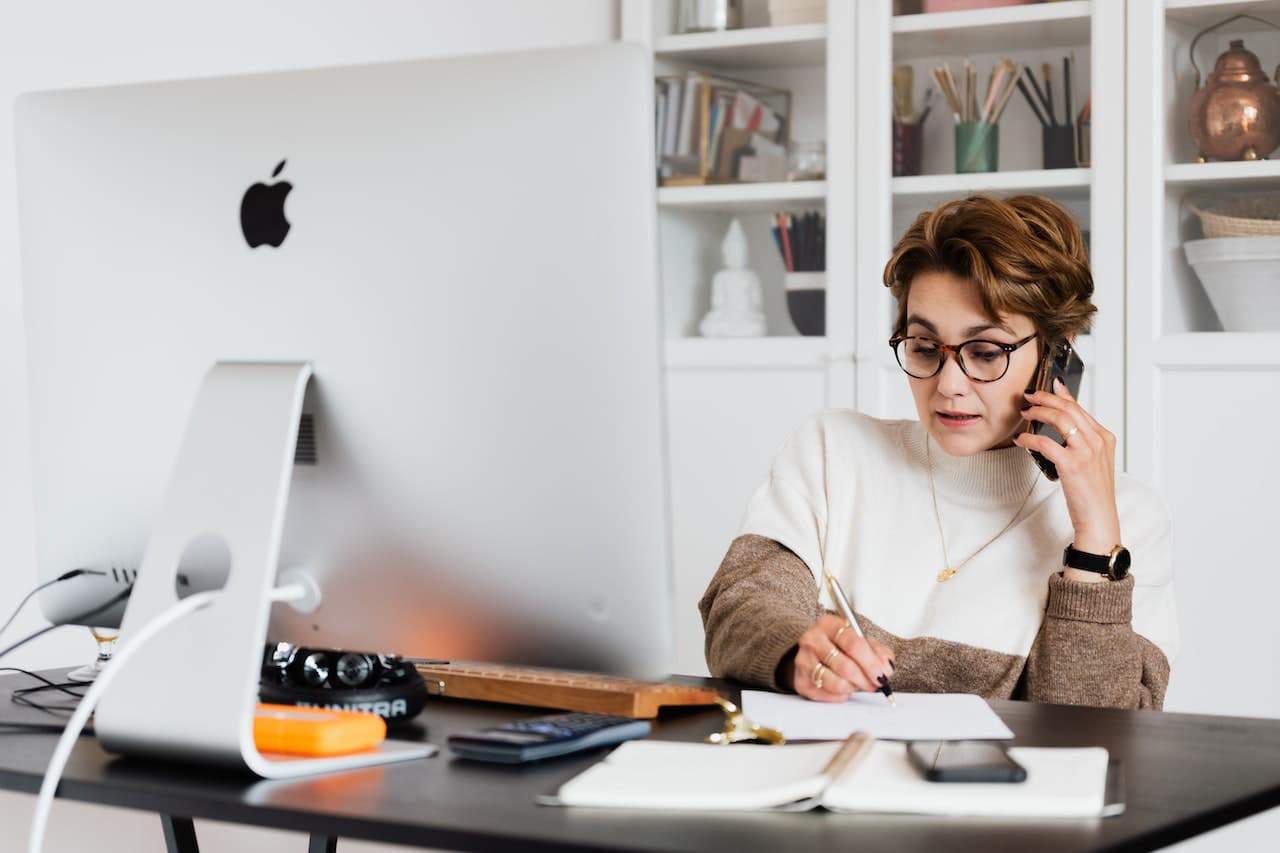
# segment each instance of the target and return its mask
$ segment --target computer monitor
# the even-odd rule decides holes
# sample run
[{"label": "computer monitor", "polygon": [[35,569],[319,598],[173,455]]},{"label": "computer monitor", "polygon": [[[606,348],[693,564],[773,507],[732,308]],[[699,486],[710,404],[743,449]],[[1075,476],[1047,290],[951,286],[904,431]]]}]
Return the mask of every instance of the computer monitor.
[{"label": "computer monitor", "polygon": [[[649,61],[640,47],[612,45],[27,94],[15,108],[39,576],[47,580],[75,567],[106,572],[52,586],[41,599],[47,619],[62,622],[106,599],[136,572],[202,378],[216,361],[305,361],[313,365],[280,551],[280,569],[303,568],[321,584],[322,604],[309,615],[275,604],[269,634],[273,640],[403,655],[552,665],[625,673],[665,672],[671,655],[671,570],[662,390]],[[218,586],[225,577],[202,569],[198,552],[183,569],[184,592]],[[117,625],[124,605],[88,621]]]}]

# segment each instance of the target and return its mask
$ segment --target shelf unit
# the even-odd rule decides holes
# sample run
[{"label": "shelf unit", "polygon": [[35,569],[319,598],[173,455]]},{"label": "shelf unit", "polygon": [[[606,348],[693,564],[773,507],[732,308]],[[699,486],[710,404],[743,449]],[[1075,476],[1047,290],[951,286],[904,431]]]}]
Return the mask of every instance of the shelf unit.
[{"label": "shelf unit", "polygon": [[[1128,100],[1133,106],[1127,140],[1127,195],[1131,207],[1151,214],[1130,217],[1127,226],[1128,329],[1126,335],[1130,380],[1128,431],[1134,442],[1127,469],[1145,480],[1163,488],[1167,475],[1166,427],[1163,421],[1166,388],[1182,374],[1199,371],[1280,372],[1280,334],[1225,331],[1196,275],[1186,261],[1181,244],[1202,236],[1197,218],[1184,207],[1188,196],[1263,189],[1280,189],[1280,160],[1196,163],[1197,153],[1187,128],[1187,105],[1195,89],[1189,45],[1198,31],[1235,14],[1248,13],[1280,23],[1280,0],[1128,0]],[[1231,38],[1240,38],[1272,68],[1280,54],[1280,32],[1247,19],[1204,36],[1196,50],[1203,78]]]},{"label": "shelf unit", "polygon": [[[958,12],[891,16],[890,3],[858,2],[857,38],[858,186],[857,206],[858,281],[876,283],[857,290],[857,408],[882,417],[915,417],[915,411],[890,353],[882,344],[896,307],[889,292],[878,283],[892,244],[918,213],[950,198],[975,193],[1048,195],[1068,208],[1091,234],[1091,255],[1098,312],[1090,338],[1082,403],[1120,438],[1119,458],[1124,459],[1124,221],[1124,86],[1092,86],[1094,80],[1124,80],[1125,3],[1078,0]],[[953,121],[940,99],[924,128],[923,175],[891,178],[891,79],[893,64],[906,62],[914,67],[917,99],[933,66],[946,61],[955,69],[966,55],[978,64],[980,81],[995,62],[1005,57],[1028,63],[1053,62],[1056,72],[1068,50],[1077,56],[1074,108],[1079,110],[1087,93],[1092,95],[1092,163],[1088,168],[1041,169],[1040,126],[1018,93],[1014,95],[1000,123],[999,172],[957,175],[953,173]]]},{"label": "shelf unit", "polygon": [[[697,69],[790,89],[794,93],[792,139],[826,139],[828,162],[826,180],[795,183],[661,187],[657,190],[672,474],[678,641],[684,668],[701,669],[701,628],[688,604],[701,594],[739,520],[742,501],[757,484],[782,438],[809,414],[826,407],[852,407],[880,417],[916,417],[909,390],[887,346],[894,301],[880,278],[892,245],[915,214],[946,199],[975,192],[1047,194],[1064,203],[1091,231],[1100,320],[1078,344],[1087,366],[1084,403],[1123,440],[1124,172],[1124,86],[1094,88],[1093,163],[1089,168],[1041,169],[1039,125],[1016,94],[1001,123],[1001,172],[951,175],[952,118],[937,106],[926,130],[924,175],[896,179],[891,176],[891,75],[895,60],[915,63],[918,96],[930,64],[974,55],[982,77],[998,58],[1059,62],[1067,49],[1077,52],[1078,92],[1089,91],[1092,79],[1124,80],[1124,0],[1079,0],[957,13],[892,16],[892,0],[830,1],[825,24],[767,27],[767,0],[745,0],[745,29],[719,33],[674,34],[674,0],[622,0],[622,37],[651,49],[657,74]],[[767,229],[769,212],[823,208],[827,217],[827,328],[823,337],[798,337],[787,318],[782,292],[782,267]],[[719,242],[733,216],[741,217],[751,246],[752,264],[765,285],[769,338],[731,340],[698,338],[696,324],[708,307],[710,278],[720,266]]]}]

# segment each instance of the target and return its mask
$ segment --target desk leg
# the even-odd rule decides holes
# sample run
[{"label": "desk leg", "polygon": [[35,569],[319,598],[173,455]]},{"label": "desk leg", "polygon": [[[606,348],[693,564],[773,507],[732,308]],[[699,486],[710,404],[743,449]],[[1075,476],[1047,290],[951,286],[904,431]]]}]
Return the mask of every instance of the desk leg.
[{"label": "desk leg", "polygon": [[312,834],[310,838],[308,853],[336,853],[337,837]]},{"label": "desk leg", "polygon": [[200,853],[192,819],[185,817],[176,817],[164,814],[160,815],[167,853]]}]

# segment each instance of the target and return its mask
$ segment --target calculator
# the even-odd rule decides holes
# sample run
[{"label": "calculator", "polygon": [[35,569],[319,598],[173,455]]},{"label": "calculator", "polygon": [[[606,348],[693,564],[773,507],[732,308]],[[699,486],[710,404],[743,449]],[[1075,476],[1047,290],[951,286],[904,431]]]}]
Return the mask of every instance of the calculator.
[{"label": "calculator", "polygon": [[455,754],[465,758],[504,763],[522,763],[613,744],[647,736],[652,729],[649,721],[611,715],[571,712],[515,721],[501,725],[448,736],[448,745]]}]

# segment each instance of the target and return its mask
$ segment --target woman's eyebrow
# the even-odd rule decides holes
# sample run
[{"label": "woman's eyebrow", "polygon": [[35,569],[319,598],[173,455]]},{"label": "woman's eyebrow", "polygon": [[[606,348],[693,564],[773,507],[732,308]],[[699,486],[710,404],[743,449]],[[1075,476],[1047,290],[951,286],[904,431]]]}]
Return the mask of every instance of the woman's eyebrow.
[{"label": "woman's eyebrow", "polygon": [[[1010,335],[1016,334],[1006,326],[995,324],[987,323],[968,327],[963,333],[966,337],[978,334],[989,329],[993,329],[1005,332]],[[932,333],[936,335],[939,333],[936,326],[926,319],[917,315],[912,314],[908,319],[908,325],[915,323],[923,326]]]}]

